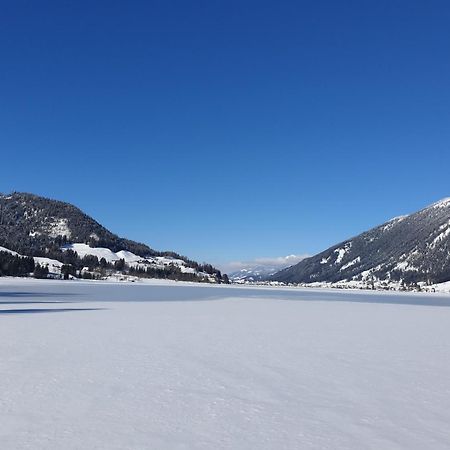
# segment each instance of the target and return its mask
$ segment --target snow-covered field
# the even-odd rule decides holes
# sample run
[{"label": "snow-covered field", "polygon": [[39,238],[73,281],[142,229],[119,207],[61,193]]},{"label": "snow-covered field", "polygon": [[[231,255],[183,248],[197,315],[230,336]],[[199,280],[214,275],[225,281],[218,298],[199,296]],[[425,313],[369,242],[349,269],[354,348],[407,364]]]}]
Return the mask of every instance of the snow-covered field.
[{"label": "snow-covered field", "polygon": [[450,297],[435,295],[195,285],[176,283],[135,283],[131,284],[0,279],[0,449],[358,449],[449,449],[450,441]]}]

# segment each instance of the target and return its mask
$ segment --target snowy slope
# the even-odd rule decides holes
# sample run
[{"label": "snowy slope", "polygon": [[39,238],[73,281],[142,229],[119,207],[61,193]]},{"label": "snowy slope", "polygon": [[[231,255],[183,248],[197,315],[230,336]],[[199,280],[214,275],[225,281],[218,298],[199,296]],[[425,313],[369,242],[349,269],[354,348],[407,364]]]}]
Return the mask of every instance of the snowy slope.
[{"label": "snowy slope", "polygon": [[[103,257],[110,264],[123,258],[128,265],[145,269],[149,266],[159,269],[167,269],[168,276],[177,277],[181,279],[195,278],[212,281],[221,281],[221,275],[218,270],[211,267],[206,267],[174,252],[160,252],[152,249],[147,245],[117,236],[78,208],[68,203],[46,198],[31,194],[14,192],[10,195],[0,195],[0,244],[23,255],[45,255],[52,258],[65,261],[60,248],[64,244],[63,250],[73,249],[81,258],[87,255],[97,256],[99,260]],[[202,274],[202,270],[208,271],[211,276]],[[181,276],[181,274],[193,274],[193,276]],[[173,270],[173,265],[180,269]],[[69,257],[67,261],[74,263]],[[46,263],[54,265],[53,261]]]},{"label": "snowy slope", "polygon": [[332,247],[317,255],[302,261],[298,264],[275,274],[273,279],[278,281],[300,283],[343,282],[367,282],[374,280],[389,282],[398,282],[402,281],[407,283],[426,282],[439,283],[450,280],[450,199],[446,198],[412,215],[396,217],[388,222]]},{"label": "snowy slope", "polygon": [[119,450],[164,449],[367,450],[447,450],[450,439],[450,327],[450,297],[289,289],[285,290],[205,287],[75,283],[0,279],[0,356],[3,386],[0,395],[0,432],[2,449],[60,450],[99,449]]},{"label": "snowy slope", "polygon": [[[145,268],[148,267],[153,267],[163,269],[168,266],[172,265],[180,268],[183,273],[197,273],[195,269],[187,266],[185,261],[181,259],[164,256],[142,257],[128,251],[122,250],[118,252],[114,252],[108,248],[94,247],[81,243],[65,244],[61,249],[64,251],[73,250],[82,258],[88,255],[96,256],[99,260],[103,258],[110,263],[123,259],[128,266]],[[207,276],[208,275],[198,272],[200,274]]]},{"label": "snowy slope", "polygon": [[[48,267],[50,275],[51,274],[55,274],[59,275],[61,272],[61,268],[63,264],[63,263],[57,260],[44,257],[33,257],[35,264],[38,264],[42,266]],[[0,251],[6,252],[16,256],[24,257],[21,255],[4,247],[0,247]]]},{"label": "snowy slope", "polygon": [[48,267],[50,273],[53,274],[60,274],[61,272],[61,267],[64,265],[60,261],[48,258],[42,257],[33,257],[35,264],[39,264],[39,265]]},{"label": "snowy slope", "polygon": [[99,260],[104,257],[107,262],[114,262],[120,259],[120,256],[111,250],[107,248],[93,248],[86,244],[80,243],[75,243],[71,244],[63,245],[62,250],[64,251],[71,250],[76,251],[80,258],[86,257],[84,256],[88,255],[97,256]]},{"label": "snowy slope", "polygon": [[114,254],[120,259],[124,259],[126,263],[135,263],[141,261],[143,258],[131,252],[123,250],[119,251]]}]

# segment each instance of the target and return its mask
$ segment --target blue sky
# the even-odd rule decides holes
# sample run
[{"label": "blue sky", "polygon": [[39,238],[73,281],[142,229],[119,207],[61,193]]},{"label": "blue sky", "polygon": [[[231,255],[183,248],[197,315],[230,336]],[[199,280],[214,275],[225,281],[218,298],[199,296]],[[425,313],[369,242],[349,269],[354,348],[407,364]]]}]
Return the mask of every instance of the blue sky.
[{"label": "blue sky", "polygon": [[159,1],[33,2],[3,2],[0,23],[0,192],[27,191],[72,202],[120,235],[148,243],[154,248],[175,250],[196,259],[216,263],[295,254],[312,254],[394,216],[413,211],[450,194],[450,4],[445,1],[344,1],[274,2],[218,1],[190,2]]}]

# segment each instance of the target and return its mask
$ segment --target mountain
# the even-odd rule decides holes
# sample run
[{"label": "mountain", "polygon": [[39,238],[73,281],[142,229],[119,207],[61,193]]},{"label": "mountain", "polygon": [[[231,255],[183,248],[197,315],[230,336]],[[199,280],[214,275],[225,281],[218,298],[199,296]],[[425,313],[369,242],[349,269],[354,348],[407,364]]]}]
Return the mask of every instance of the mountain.
[{"label": "mountain", "polygon": [[263,281],[268,279],[280,270],[280,267],[255,266],[250,268],[244,268],[229,274],[229,277],[231,281],[239,283],[240,282],[242,283],[247,281],[252,282],[259,281]]},{"label": "mountain", "polygon": [[41,197],[33,194],[16,192],[9,195],[0,194],[0,246],[24,256],[45,258],[60,261],[65,264],[70,264],[80,271],[83,267],[88,266],[93,270],[101,265],[103,269],[118,266],[122,271],[124,263],[132,274],[160,277],[167,277],[169,272],[172,279],[222,281],[222,273],[208,264],[200,264],[174,252],[158,252],[147,245],[117,236],[78,208],[68,203]]},{"label": "mountain", "polygon": [[280,271],[273,276],[271,280],[290,283],[305,283],[372,282],[376,281],[391,282],[400,282],[410,284],[421,282],[430,283],[440,283],[450,280],[450,198],[446,198],[428,207],[410,215],[395,218],[381,225],[334,246],[289,268]]},{"label": "mountain", "polygon": [[88,242],[100,247],[106,247],[116,251],[123,249],[131,251],[142,256],[151,255],[157,253],[146,245],[118,237],[79,209],[71,204],[26,193],[14,193],[10,195],[0,195],[0,244],[24,254],[41,250],[54,242],[58,237],[70,242]]},{"label": "mountain", "polygon": [[291,266],[305,257],[303,256],[293,255],[289,255],[285,257],[273,258],[262,258],[252,262],[246,263],[238,263],[244,267],[229,274],[230,280],[236,283],[240,283],[261,281],[265,281],[271,278],[274,274],[287,267]]}]

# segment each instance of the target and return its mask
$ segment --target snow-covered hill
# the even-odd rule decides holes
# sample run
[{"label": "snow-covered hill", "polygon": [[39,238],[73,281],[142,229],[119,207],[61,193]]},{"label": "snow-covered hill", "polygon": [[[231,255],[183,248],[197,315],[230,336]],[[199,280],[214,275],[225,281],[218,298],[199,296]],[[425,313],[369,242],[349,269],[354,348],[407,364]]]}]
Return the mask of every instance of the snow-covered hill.
[{"label": "snow-covered hill", "polygon": [[[121,271],[128,271],[132,275],[190,281],[208,281],[222,282],[227,280],[220,272],[209,264],[200,264],[172,251],[162,252],[154,250],[147,245],[117,236],[93,219],[71,204],[26,193],[13,193],[9,195],[0,195],[0,245],[21,255],[35,258],[35,262],[41,265],[48,265],[50,271],[55,271],[64,264],[72,266],[71,273],[80,275],[84,267],[88,266],[93,277],[104,277],[106,271],[110,273],[116,268]],[[119,263],[120,269],[114,263],[124,260],[125,266]]]},{"label": "snow-covered hill", "polygon": [[[123,250],[115,252],[107,248],[97,247],[90,247],[89,245],[81,243],[75,243],[73,244],[67,244],[60,248],[64,251],[70,250],[75,251],[82,259],[88,255],[97,257],[100,261],[103,257],[107,263],[113,263],[122,259],[129,267],[140,268],[145,269],[149,267],[160,269],[164,269],[169,266],[174,266],[179,268],[184,273],[196,273],[196,269],[189,267],[183,259],[166,256],[143,257],[135,254],[129,251]],[[209,276],[205,273],[200,273],[204,276]]]},{"label": "snow-covered hill", "polygon": [[[152,257],[144,258],[127,251],[120,251],[115,253],[106,248],[93,248],[81,243],[67,244],[62,247],[62,251],[66,251],[70,250],[75,251],[82,260],[87,256],[92,256],[97,257],[100,261],[103,257],[107,263],[114,263],[123,259],[127,266],[132,268],[145,270],[149,268],[163,270],[175,267],[185,274],[193,274],[198,275],[206,279],[211,275],[207,273],[199,271],[187,266],[185,260],[169,257]],[[49,276],[53,278],[58,278],[62,276],[61,269],[64,263],[54,259],[43,257],[33,257],[34,263],[48,268]],[[18,257],[23,258],[25,256],[1,246],[0,247],[0,252],[5,252]],[[85,266],[80,272],[90,271]]]},{"label": "snow-covered hill", "polygon": [[423,283],[440,283],[450,280],[450,198],[446,198],[410,215],[397,217],[379,226],[332,247],[310,258],[305,259],[295,266],[285,269],[275,274],[272,279],[278,281],[294,283],[362,283],[369,284],[377,282],[408,284]]},{"label": "snow-covered hill", "polygon": [[42,197],[27,193],[13,193],[9,195],[0,195],[0,245],[13,249],[22,254],[27,254],[29,250],[36,252],[58,241],[65,240],[69,242],[82,242],[109,248],[116,251],[125,249],[141,255],[154,254],[158,253],[146,245],[122,238],[111,232],[78,208],[68,203]]}]

